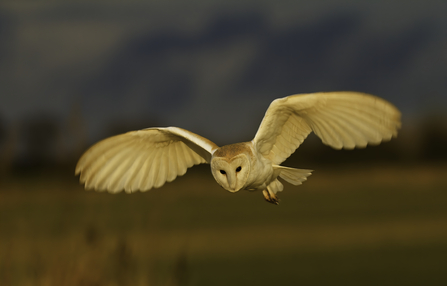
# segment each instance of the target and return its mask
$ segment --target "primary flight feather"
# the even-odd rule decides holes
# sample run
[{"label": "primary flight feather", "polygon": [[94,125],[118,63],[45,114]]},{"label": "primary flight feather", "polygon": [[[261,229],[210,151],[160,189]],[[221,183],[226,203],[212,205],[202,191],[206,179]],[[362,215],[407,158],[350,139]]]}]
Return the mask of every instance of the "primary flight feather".
[{"label": "primary flight feather", "polygon": [[151,128],[130,132],[105,139],[94,145],[83,154],[76,167],[75,174],[80,174],[80,180],[87,189],[106,190],[115,193],[123,190],[127,192],[144,191],[159,187],[185,174],[188,168],[196,164],[207,163],[211,165],[211,171],[217,183],[230,192],[236,192],[242,190],[261,191],[268,202],[278,204],[277,193],[283,190],[283,186],[278,177],[294,185],[299,185],[311,175],[311,170],[290,168],[279,165],[292,154],[312,131],[326,144],[336,149],[364,148],[368,144],[378,144],[383,141],[387,141],[396,136],[401,124],[399,110],[390,103],[378,97],[358,92],[324,92],[318,93],[294,95],[274,100],[270,105],[253,140],[249,142],[238,143],[220,147],[209,140],[196,134],[177,127]]}]

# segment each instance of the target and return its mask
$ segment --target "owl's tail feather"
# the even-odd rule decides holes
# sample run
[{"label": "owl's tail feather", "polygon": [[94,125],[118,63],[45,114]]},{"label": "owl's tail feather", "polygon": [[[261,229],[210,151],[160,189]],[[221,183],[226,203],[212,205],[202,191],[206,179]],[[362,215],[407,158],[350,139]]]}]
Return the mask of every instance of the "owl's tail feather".
[{"label": "owl's tail feather", "polygon": [[281,166],[274,166],[274,169],[279,170],[279,177],[283,179],[289,183],[295,185],[300,185],[303,183],[302,182],[306,181],[308,176],[310,176],[313,170],[301,169],[292,168]]}]

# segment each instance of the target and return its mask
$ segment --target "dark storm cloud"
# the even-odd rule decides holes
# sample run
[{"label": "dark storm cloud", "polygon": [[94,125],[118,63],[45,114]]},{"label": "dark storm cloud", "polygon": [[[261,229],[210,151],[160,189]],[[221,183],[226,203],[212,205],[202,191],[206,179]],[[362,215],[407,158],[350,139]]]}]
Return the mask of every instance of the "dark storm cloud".
[{"label": "dark storm cloud", "polygon": [[[161,124],[177,125],[180,120],[182,127],[209,131],[219,137],[217,133],[248,134],[240,122],[257,121],[273,98],[299,93],[332,90],[355,90],[376,94],[390,100],[403,110],[406,117],[423,112],[421,106],[442,106],[447,90],[445,82],[446,64],[443,27],[444,19],[437,14],[433,0],[420,9],[415,5],[406,5],[403,10],[395,3],[349,5],[344,2],[336,9],[305,3],[290,5],[280,4],[274,9],[248,4],[238,9],[217,9],[210,6],[185,9],[181,6],[121,5],[94,3],[75,3],[21,6],[0,12],[0,72],[3,76],[0,80],[0,91],[6,105],[0,106],[6,121],[17,119],[34,110],[47,110],[63,115],[69,113],[72,103],[79,103],[91,134],[98,134],[111,120],[152,118]],[[229,112],[238,115],[228,117]]]}]

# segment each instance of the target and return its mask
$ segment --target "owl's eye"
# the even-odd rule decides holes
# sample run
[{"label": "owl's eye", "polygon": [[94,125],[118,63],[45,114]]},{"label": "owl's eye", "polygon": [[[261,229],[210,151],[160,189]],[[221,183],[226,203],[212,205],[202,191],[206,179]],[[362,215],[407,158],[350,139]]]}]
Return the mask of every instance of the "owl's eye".
[{"label": "owl's eye", "polygon": [[223,170],[220,170],[220,173],[224,175],[227,173]]},{"label": "owl's eye", "polygon": [[236,172],[240,172],[241,170],[241,166],[239,166],[236,170]]}]

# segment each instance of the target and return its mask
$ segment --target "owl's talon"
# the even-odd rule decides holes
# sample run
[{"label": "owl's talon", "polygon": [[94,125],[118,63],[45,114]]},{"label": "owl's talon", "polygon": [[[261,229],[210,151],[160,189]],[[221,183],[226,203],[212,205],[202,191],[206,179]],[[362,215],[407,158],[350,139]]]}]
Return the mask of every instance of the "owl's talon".
[{"label": "owl's talon", "polygon": [[263,194],[266,201],[273,204],[278,205],[280,201],[278,197],[273,193],[267,190],[263,190]]}]

